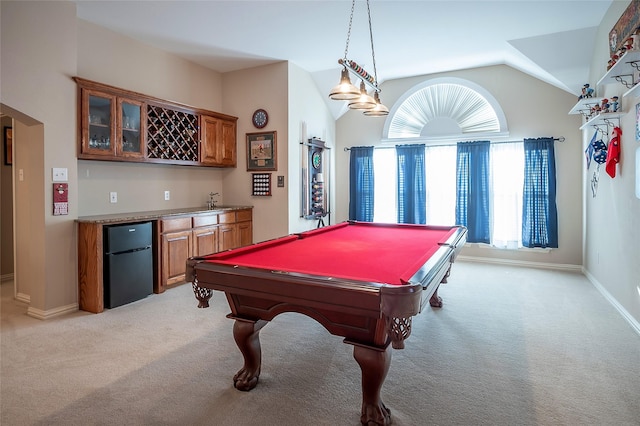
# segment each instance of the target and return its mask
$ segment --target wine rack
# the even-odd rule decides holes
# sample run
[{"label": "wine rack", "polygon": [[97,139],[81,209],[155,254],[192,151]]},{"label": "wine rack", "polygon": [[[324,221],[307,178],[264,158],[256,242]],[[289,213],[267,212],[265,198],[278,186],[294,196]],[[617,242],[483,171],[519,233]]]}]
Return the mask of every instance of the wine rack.
[{"label": "wine rack", "polygon": [[147,159],[175,160],[193,162],[198,162],[198,119],[197,115],[148,104],[147,113]]}]

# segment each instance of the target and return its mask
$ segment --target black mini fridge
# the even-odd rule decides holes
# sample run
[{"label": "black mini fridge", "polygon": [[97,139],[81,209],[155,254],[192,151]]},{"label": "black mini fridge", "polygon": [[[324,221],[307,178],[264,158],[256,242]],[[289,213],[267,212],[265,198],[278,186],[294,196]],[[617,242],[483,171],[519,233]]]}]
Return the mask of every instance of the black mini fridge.
[{"label": "black mini fridge", "polygon": [[113,308],[142,299],[153,292],[153,270],[152,229],[151,222],[105,226],[104,231],[104,308]]}]

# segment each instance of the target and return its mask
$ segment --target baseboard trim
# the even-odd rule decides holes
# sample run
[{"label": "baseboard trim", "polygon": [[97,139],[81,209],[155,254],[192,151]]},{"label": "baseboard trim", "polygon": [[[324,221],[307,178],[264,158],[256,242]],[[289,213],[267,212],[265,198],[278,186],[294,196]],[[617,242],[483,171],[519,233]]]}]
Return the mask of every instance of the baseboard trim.
[{"label": "baseboard trim", "polygon": [[28,304],[30,304],[30,295],[22,293],[17,293],[15,297],[15,299],[21,302]]},{"label": "baseboard trim", "polygon": [[605,298],[622,316],[630,325],[639,336],[640,334],[640,323],[620,304],[592,274],[587,270],[583,268],[583,273],[591,283]]},{"label": "baseboard trim", "polygon": [[77,303],[75,303],[45,311],[30,307],[27,310],[27,315],[42,320],[48,319],[69,313],[73,312],[78,311],[79,307]]},{"label": "baseboard trim", "polygon": [[482,257],[458,256],[457,260],[468,262],[484,263],[501,265],[512,266],[526,267],[544,269],[559,270],[580,273],[584,272],[583,271],[582,265],[561,264],[537,262],[492,258]]}]

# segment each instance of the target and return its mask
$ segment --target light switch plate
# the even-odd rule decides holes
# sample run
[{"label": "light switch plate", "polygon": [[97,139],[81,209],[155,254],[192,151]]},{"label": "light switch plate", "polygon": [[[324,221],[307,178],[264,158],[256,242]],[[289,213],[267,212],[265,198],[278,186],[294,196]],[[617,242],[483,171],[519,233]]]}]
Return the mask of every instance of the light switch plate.
[{"label": "light switch plate", "polygon": [[52,168],[52,178],[53,182],[67,182],[68,180],[68,169],[66,168]]}]

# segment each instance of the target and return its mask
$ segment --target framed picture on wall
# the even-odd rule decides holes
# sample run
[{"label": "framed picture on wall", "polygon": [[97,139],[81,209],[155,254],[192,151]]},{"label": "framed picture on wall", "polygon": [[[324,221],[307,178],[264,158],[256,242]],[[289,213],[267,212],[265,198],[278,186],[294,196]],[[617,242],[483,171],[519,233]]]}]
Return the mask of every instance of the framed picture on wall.
[{"label": "framed picture on wall", "polygon": [[640,27],[640,14],[637,12],[640,7],[640,0],[631,0],[631,2],[625,11],[611,30],[609,34],[609,47],[611,56],[615,53],[624,45],[628,38],[632,36],[637,28]]},{"label": "framed picture on wall", "polygon": [[246,133],[247,171],[277,171],[277,139],[276,131],[269,131],[271,132]]},{"label": "framed picture on wall", "polygon": [[11,165],[13,161],[13,148],[12,131],[12,127],[4,127],[4,157],[6,165]]}]

